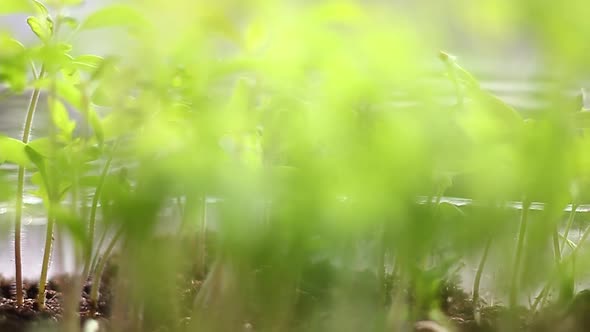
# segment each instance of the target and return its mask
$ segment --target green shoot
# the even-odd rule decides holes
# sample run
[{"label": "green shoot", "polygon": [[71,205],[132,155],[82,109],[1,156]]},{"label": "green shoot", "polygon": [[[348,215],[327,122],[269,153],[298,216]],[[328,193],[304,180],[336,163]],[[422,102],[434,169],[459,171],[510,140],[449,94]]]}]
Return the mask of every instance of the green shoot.
[{"label": "green shoot", "polygon": [[522,203],[522,207],[520,223],[517,242],[515,251],[515,255],[512,273],[509,296],[509,307],[514,309],[517,305],[519,292],[521,272],[521,264],[523,253],[524,247],[527,228],[528,219],[528,215],[531,203],[526,197]]},{"label": "green shoot", "polygon": [[492,243],[491,239],[488,239],[484,248],[484,251],[481,258],[475,275],[472,294],[472,302],[474,310],[474,318],[475,316],[478,321],[480,317],[479,305],[480,295],[480,287],[481,279],[483,275],[483,271],[487,260],[490,248]]},{"label": "green shoot", "polygon": [[[101,172],[100,177],[93,196],[88,226],[88,244],[85,255],[85,262],[84,269],[82,275],[85,280],[88,276],[91,268],[92,253],[94,249],[94,243],[96,218],[98,205],[99,201],[101,197],[106,178],[110,169],[111,164],[116,150],[118,145],[118,140],[114,145],[109,157],[105,163]],[[97,251],[97,255],[99,254]]]},{"label": "green shoot", "polygon": [[[16,293],[16,301],[18,306],[22,305],[24,300],[23,293],[22,273],[21,244],[21,228],[25,174],[25,166],[19,165],[18,172],[16,198],[15,216],[14,223],[14,227],[15,271]],[[31,131],[35,112],[41,91],[40,88],[36,88],[33,92],[28,106],[22,138],[22,143],[27,144],[29,141]],[[44,67],[42,67],[38,77],[43,79],[45,72]]]}]

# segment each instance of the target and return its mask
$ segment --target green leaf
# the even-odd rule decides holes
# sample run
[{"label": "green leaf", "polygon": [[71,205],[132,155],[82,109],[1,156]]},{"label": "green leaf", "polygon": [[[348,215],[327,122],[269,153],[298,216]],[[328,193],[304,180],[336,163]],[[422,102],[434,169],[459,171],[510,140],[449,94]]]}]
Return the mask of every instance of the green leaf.
[{"label": "green leaf", "polygon": [[82,109],[82,95],[78,88],[71,84],[62,80],[56,82],[57,88],[57,92],[58,96],[62,98],[65,101],[72,106],[77,109]]},{"label": "green leaf", "polygon": [[69,16],[59,16],[58,19],[59,22],[68,26],[73,29],[77,28],[79,24],[78,20],[76,18]]},{"label": "green leaf", "polygon": [[43,156],[29,145],[25,145],[24,150],[29,159],[39,170],[39,171],[44,178],[45,176],[45,165]]},{"label": "green leaf", "polygon": [[90,106],[88,113],[88,120],[93,130],[95,136],[100,147],[101,146],[102,146],[104,142],[104,131],[102,127],[102,123],[100,118],[97,113],[94,107]]},{"label": "green leaf", "polygon": [[66,141],[71,141],[73,132],[75,128],[75,122],[70,119],[69,115],[65,106],[59,99],[52,98],[49,99],[51,116],[53,123],[59,131],[59,136],[63,138]]},{"label": "green leaf", "polygon": [[47,0],[46,3],[53,6],[57,7],[66,6],[75,6],[80,5],[85,1],[83,0]]},{"label": "green leaf", "polygon": [[30,13],[35,9],[29,1],[21,0],[2,0],[0,3],[0,15],[19,13]]},{"label": "green leaf", "polygon": [[137,27],[137,28],[146,26],[148,22],[146,18],[134,8],[130,6],[121,4],[116,4],[101,9],[89,15],[86,19],[80,26],[80,30],[87,30],[114,27],[126,27],[130,28]]},{"label": "green leaf", "polygon": [[48,10],[44,4],[37,0],[33,0],[33,3],[39,13],[41,17],[49,17],[50,15]]},{"label": "green leaf", "polygon": [[38,187],[38,189],[34,191],[35,195],[42,198],[45,202],[49,200],[48,194],[47,183],[41,172],[37,171],[31,176],[31,183],[32,183]]},{"label": "green leaf", "polygon": [[95,71],[100,67],[104,60],[102,57],[94,55],[83,55],[76,57],[73,62],[80,70],[84,70],[89,72],[93,72]]},{"label": "green leaf", "polygon": [[51,140],[47,137],[42,137],[37,139],[30,141],[27,145],[34,149],[36,151],[40,154],[45,157],[48,157],[52,155],[51,150],[52,152]]},{"label": "green leaf", "polygon": [[49,25],[48,26],[48,21],[41,20],[37,17],[32,16],[27,18],[27,23],[35,35],[41,40],[45,42],[48,41],[51,35],[51,29]]},{"label": "green leaf", "polygon": [[0,82],[8,84],[8,87],[13,91],[18,92],[22,92],[26,85],[28,70],[28,56],[24,46],[19,42],[7,34],[0,33]]},{"label": "green leaf", "polygon": [[86,225],[80,217],[72,214],[70,210],[57,204],[52,207],[52,215],[55,216],[57,222],[59,226],[67,230],[69,234],[76,243],[78,248],[84,248],[88,246],[88,240],[86,234]]},{"label": "green leaf", "polygon": [[101,148],[95,145],[90,145],[92,146],[87,146],[83,151],[83,159],[85,162],[89,162],[97,160],[100,158],[102,150]]},{"label": "green leaf", "polygon": [[24,53],[25,49],[24,45],[22,43],[6,34],[2,34],[0,37],[0,57],[4,58],[16,56],[20,56]]},{"label": "green leaf", "polygon": [[0,136],[0,161],[9,161],[22,166],[28,167],[31,164],[25,152],[25,144],[20,140],[9,137],[4,136]]}]

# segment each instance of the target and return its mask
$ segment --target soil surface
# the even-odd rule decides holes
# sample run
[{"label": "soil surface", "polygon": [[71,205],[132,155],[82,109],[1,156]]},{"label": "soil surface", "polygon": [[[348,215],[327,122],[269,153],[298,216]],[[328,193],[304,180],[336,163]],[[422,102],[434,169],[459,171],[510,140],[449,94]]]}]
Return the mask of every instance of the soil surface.
[{"label": "soil surface", "polygon": [[[581,291],[566,305],[548,305],[540,312],[534,315],[524,308],[510,310],[502,306],[487,306],[481,303],[478,320],[474,316],[474,306],[469,295],[457,286],[457,282],[444,282],[439,290],[440,311],[447,317],[435,322],[428,319],[426,313],[412,324],[408,324],[407,331],[446,332],[454,331],[463,332],[524,331],[550,331],[567,332],[588,331],[590,327],[590,291]],[[14,279],[0,279],[0,331],[35,331],[35,328],[52,327],[56,331],[63,314],[62,310],[63,298],[62,291],[72,284],[72,280],[65,275],[51,279],[48,283],[46,294],[46,308],[40,311],[36,302],[39,289],[36,282],[25,281],[24,286],[26,299],[23,306],[16,307],[14,297]],[[117,269],[112,268],[102,276],[101,295],[96,312],[92,312],[89,297],[91,282],[86,282],[81,292],[79,317],[81,326],[90,318],[102,321],[101,325],[107,326],[111,315],[113,281]],[[179,297],[189,308],[200,287],[201,281],[182,277],[177,286],[180,292]]]},{"label": "soil surface", "polygon": [[[55,277],[47,283],[45,309],[41,311],[37,302],[37,298],[39,291],[38,282],[25,281],[23,284],[25,300],[22,306],[17,306],[15,298],[15,283],[14,279],[0,279],[0,331],[13,331],[15,332],[35,330],[35,327],[54,327],[62,318],[63,291],[75,282],[67,275]],[[108,283],[104,283],[101,292],[101,297],[98,302],[97,310],[93,313],[91,309],[90,300],[90,296],[91,282],[86,282],[82,289],[80,300],[80,307],[79,311],[80,323],[82,324],[89,318],[96,318],[109,317],[112,293]]]}]

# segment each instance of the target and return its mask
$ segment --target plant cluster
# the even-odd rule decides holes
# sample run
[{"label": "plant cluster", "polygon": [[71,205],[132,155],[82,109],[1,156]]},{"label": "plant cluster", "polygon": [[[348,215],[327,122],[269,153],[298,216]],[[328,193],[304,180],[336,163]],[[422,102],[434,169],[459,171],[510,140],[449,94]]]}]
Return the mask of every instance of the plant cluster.
[{"label": "plant cluster", "polygon": [[[578,242],[571,239],[577,209],[586,201],[590,171],[588,121],[582,94],[576,103],[555,84],[546,107],[527,117],[490,92],[450,54],[433,49],[416,24],[375,4],[350,1],[293,2],[269,1],[143,1],[109,4],[81,19],[66,14],[82,0],[2,0],[0,14],[31,13],[26,22],[38,39],[26,46],[8,34],[0,34],[0,80],[8,95],[31,94],[20,137],[0,136],[0,162],[19,165],[16,183],[2,182],[0,196],[14,199],[15,306],[24,306],[21,236],[24,191],[30,188],[43,202],[47,218],[47,232],[36,305],[43,312],[54,231],[63,232],[75,240],[77,272],[63,297],[63,330],[79,330],[78,305],[84,284],[90,280],[89,301],[93,314],[98,317],[102,275],[117,247],[117,281],[109,284],[115,297],[109,323],[114,330],[194,330],[327,331],[405,330],[408,322],[429,318],[447,324],[442,311],[451,305],[440,294],[454,294],[470,304],[468,316],[481,324],[480,285],[486,269],[493,269],[509,310],[516,313],[528,295],[531,318],[558,294],[557,302],[565,307],[577,302],[575,282],[590,263],[583,245],[590,232],[587,227]],[[558,83],[575,82],[566,72],[575,72],[580,60],[577,48],[555,36],[557,18],[569,15],[569,11],[529,22],[552,64],[564,58],[571,65]],[[76,41],[95,30],[126,45],[115,54],[88,54],[78,50]],[[448,284],[465,260],[478,259],[471,300]],[[42,94],[47,95],[48,134],[31,139],[33,121]],[[505,2],[515,19],[532,9],[547,14],[535,1]],[[473,199],[470,207],[458,207],[442,199],[448,193]],[[188,279],[196,286],[188,302],[180,300],[178,287]],[[508,25],[507,13],[486,14],[481,19],[499,26]],[[207,225],[211,199],[216,199],[217,224]],[[427,63],[435,67],[436,83],[427,78]],[[519,202],[518,219],[509,204]],[[451,103],[441,101],[441,95],[453,97]],[[558,50],[546,46],[560,40]],[[176,208],[179,219],[167,211]],[[563,223],[564,209],[571,211]]]}]

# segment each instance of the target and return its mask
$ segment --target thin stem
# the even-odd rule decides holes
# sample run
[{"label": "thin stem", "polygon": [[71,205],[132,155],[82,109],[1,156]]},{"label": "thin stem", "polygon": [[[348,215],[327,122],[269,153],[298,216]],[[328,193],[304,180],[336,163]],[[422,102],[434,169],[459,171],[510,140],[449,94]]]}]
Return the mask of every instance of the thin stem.
[{"label": "thin stem", "polygon": [[96,214],[99,200],[101,196],[105,181],[107,175],[111,164],[113,159],[114,153],[118,145],[118,141],[116,141],[113,150],[108,159],[103,167],[100,178],[93,197],[90,213],[88,228],[88,246],[86,250],[85,263],[84,269],[82,274],[83,278],[87,278],[88,276],[91,265],[92,254],[94,243],[95,230],[96,220]]},{"label": "thin stem", "polygon": [[198,261],[197,272],[200,276],[205,277],[206,269],[206,265],[207,247],[206,243],[207,239],[207,222],[206,197],[207,196],[203,195],[201,209],[200,224],[199,235],[198,248],[199,246],[198,252],[199,258],[198,256]]},{"label": "thin stem", "polygon": [[380,243],[379,242],[378,263],[378,292],[384,304],[386,301],[385,285],[386,279],[385,263],[386,253],[386,232],[384,226],[381,231],[381,236],[379,237]]},{"label": "thin stem", "polygon": [[98,309],[98,302],[100,283],[102,278],[102,274],[108,260],[115,246],[123,233],[123,226],[119,230],[111,240],[107,248],[101,258],[94,272],[92,279],[90,295],[90,303],[94,312]]},{"label": "thin stem", "polygon": [[[23,295],[22,274],[21,240],[23,199],[24,190],[25,170],[24,165],[20,165],[18,171],[17,183],[16,200],[14,229],[15,269],[16,295],[16,300],[17,306],[22,306],[24,299]],[[41,89],[36,87],[32,94],[28,107],[22,137],[22,142],[27,144],[29,140],[35,111],[37,107]],[[46,70],[42,67],[38,77],[42,78]]]},{"label": "thin stem", "polygon": [[569,233],[575,219],[576,211],[579,205],[575,203],[572,203],[571,211],[569,215],[565,230],[564,231],[563,238],[561,246],[563,248],[565,247],[567,239],[568,239]]},{"label": "thin stem", "polygon": [[534,313],[539,305],[540,304],[543,302],[547,295],[549,291],[549,289],[551,282],[548,282],[542,289],[539,294],[535,299],[531,307],[531,312],[533,312]]},{"label": "thin stem", "polygon": [[513,268],[511,281],[511,285],[509,297],[509,304],[510,308],[516,307],[518,299],[518,292],[520,273],[520,265],[522,260],[524,243],[526,234],[530,202],[525,198],[522,205],[522,210],[520,224],[515,257]]},{"label": "thin stem", "polygon": [[[106,236],[108,233],[108,229],[104,229],[102,233],[98,243],[96,247],[96,253],[93,257],[90,266],[88,270],[88,274],[95,270],[98,262],[100,252],[102,251],[101,249],[103,246],[105,239],[106,241]],[[87,275],[83,275],[84,277],[88,277]]]},{"label": "thin stem", "polygon": [[556,265],[557,263],[558,265],[561,259],[561,253],[559,241],[559,234],[557,228],[553,231],[552,239],[553,241],[554,257]]},{"label": "thin stem", "polygon": [[473,290],[472,303],[476,312],[474,314],[479,311],[478,304],[479,300],[479,296],[480,284],[483,273],[484,268],[486,263],[491,245],[491,238],[489,238],[486,243],[483,254],[479,263],[476,273],[473,286]]},{"label": "thin stem", "polygon": [[45,306],[45,293],[49,263],[49,258],[50,260],[53,238],[53,230],[55,219],[52,215],[48,219],[43,259],[42,264],[42,268],[39,283],[39,290],[37,300],[39,306],[39,310],[44,310]]},{"label": "thin stem", "polygon": [[547,282],[545,286],[533,304],[532,311],[534,311],[537,307],[545,298],[549,292],[548,291],[550,286],[555,280],[559,276],[559,272],[563,269],[563,267],[570,259],[574,260],[577,253],[582,245],[587,239],[590,234],[590,226],[584,232],[581,237],[577,245],[567,257],[563,257],[560,262],[555,271],[551,277]]}]

